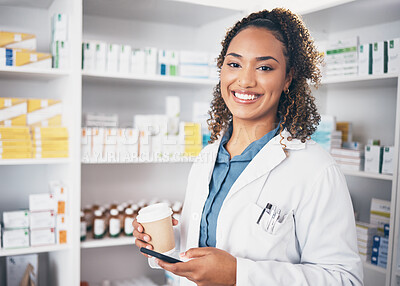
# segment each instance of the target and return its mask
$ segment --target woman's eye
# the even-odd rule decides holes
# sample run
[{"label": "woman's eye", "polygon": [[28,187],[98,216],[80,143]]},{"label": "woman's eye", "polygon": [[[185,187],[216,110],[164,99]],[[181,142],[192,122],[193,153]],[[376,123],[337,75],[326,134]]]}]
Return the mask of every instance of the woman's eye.
[{"label": "woman's eye", "polygon": [[267,66],[262,66],[257,69],[259,69],[263,71],[270,71],[273,69]]},{"label": "woman's eye", "polygon": [[235,63],[228,63],[227,65],[234,68],[238,68],[241,66],[239,64]]}]

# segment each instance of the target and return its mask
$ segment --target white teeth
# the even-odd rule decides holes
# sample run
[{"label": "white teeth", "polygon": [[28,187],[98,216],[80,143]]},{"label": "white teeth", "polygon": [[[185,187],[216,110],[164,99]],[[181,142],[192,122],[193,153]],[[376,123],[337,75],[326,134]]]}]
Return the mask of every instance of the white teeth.
[{"label": "white teeth", "polygon": [[246,94],[238,93],[234,92],[235,97],[236,97],[243,100],[253,100],[257,97],[254,95]]}]

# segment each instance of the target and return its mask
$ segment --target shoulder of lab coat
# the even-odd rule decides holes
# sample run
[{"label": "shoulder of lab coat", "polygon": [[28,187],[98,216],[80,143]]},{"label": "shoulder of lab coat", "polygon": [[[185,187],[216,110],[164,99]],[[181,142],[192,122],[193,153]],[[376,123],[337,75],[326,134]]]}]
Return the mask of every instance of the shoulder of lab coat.
[{"label": "shoulder of lab coat", "polygon": [[[354,217],[350,198],[344,177],[332,157],[311,139],[304,143],[296,139],[288,141],[289,132],[283,131],[281,137],[278,133],[257,155],[259,160],[267,151],[270,156],[285,158],[270,174],[267,180],[275,182],[274,185],[279,186],[281,182],[295,176],[302,192],[300,198],[296,201],[294,210],[296,237],[301,255],[301,261],[296,264],[289,262],[273,260],[254,261],[246,258],[237,257],[237,286],[247,285],[362,285],[362,265],[357,249]],[[187,249],[188,245],[193,245],[193,241],[187,244],[185,235],[195,236],[192,230],[199,231],[190,227],[190,223],[194,221],[194,215],[200,216],[202,209],[198,202],[205,200],[207,192],[203,191],[203,198],[195,192],[200,190],[197,185],[201,182],[209,182],[218,150],[220,140],[205,147],[198,157],[203,156],[203,160],[199,160],[194,163],[190,172],[182,217],[182,231],[181,250]],[[282,150],[283,143],[286,147],[286,153]]]},{"label": "shoulder of lab coat", "polygon": [[[288,141],[286,136],[282,143],[287,145],[288,157],[281,165],[294,165],[289,169],[298,171],[298,177],[303,177],[307,185],[303,188],[304,192],[302,198],[294,211],[296,234],[301,255],[301,260],[298,264],[276,261],[252,261],[248,259],[237,257],[237,286],[252,285],[363,285],[362,263],[358,254],[358,250],[353,209],[345,178],[332,157],[318,144],[311,140],[303,143],[299,140]],[[279,134],[274,140],[273,144],[280,144]],[[291,174],[287,174],[287,179],[290,180]]]}]

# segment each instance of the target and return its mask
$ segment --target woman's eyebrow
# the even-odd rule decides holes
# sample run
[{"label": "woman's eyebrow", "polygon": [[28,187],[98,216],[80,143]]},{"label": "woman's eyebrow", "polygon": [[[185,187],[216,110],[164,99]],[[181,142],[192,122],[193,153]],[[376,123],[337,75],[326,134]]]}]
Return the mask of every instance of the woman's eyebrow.
[{"label": "woman's eyebrow", "polygon": [[[279,61],[273,57],[271,56],[264,56],[260,57],[256,57],[257,62],[258,61],[262,61],[271,59],[277,62],[278,64],[279,62]],[[238,54],[234,53],[230,53],[226,55],[229,56],[229,55],[237,58],[242,58],[242,56]]]}]

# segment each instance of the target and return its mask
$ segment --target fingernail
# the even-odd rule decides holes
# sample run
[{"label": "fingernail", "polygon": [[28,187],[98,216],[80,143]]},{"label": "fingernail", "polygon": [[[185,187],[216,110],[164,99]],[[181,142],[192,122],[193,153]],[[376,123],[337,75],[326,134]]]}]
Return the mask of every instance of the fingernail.
[{"label": "fingernail", "polygon": [[184,252],[183,252],[178,255],[181,257],[185,257],[186,253]]},{"label": "fingernail", "polygon": [[141,226],[139,226],[138,229],[139,232],[142,232],[143,230]]},{"label": "fingernail", "polygon": [[147,245],[146,248],[151,250],[151,245]]},{"label": "fingernail", "polygon": [[149,240],[150,242],[150,237],[148,236],[146,236],[145,235],[144,240],[148,242]]}]

